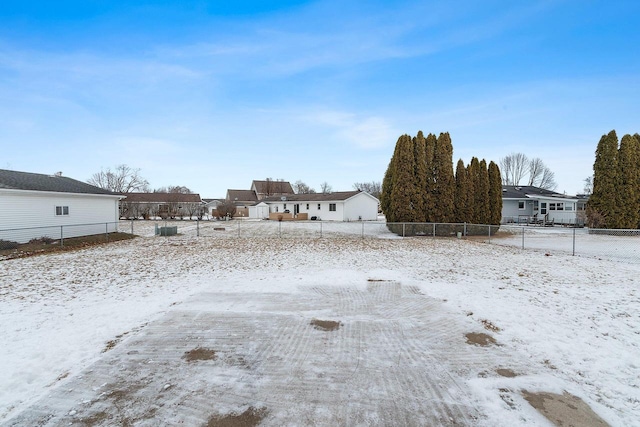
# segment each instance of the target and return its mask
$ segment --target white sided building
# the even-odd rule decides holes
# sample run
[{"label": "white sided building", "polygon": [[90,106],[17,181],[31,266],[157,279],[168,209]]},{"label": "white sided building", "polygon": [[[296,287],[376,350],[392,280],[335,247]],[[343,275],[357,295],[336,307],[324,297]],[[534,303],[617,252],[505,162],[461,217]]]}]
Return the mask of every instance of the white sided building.
[{"label": "white sided building", "polygon": [[269,213],[288,213],[299,219],[306,217],[311,220],[336,221],[372,221],[377,220],[379,200],[373,196],[363,191],[348,191],[344,192],[296,194],[268,197],[260,201],[268,205]]},{"label": "white sided building", "polygon": [[12,241],[20,243],[25,243],[32,239],[47,237],[54,239],[109,233],[117,231],[119,216],[118,202],[123,196],[67,177],[63,177],[60,173],[53,175],[38,174],[0,169],[0,240]]}]

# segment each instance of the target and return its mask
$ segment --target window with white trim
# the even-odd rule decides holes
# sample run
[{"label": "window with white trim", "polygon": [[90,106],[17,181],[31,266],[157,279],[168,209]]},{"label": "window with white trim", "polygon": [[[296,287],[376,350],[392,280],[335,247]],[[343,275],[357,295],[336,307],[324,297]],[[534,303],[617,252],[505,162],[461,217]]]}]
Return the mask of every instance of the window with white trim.
[{"label": "window with white trim", "polygon": [[64,216],[69,215],[69,207],[67,206],[56,206],[55,208],[55,212],[56,216]]},{"label": "window with white trim", "polygon": [[520,210],[524,210],[525,208],[525,201],[518,201],[518,209]]},{"label": "window with white trim", "polygon": [[334,212],[336,211],[336,204],[334,203],[330,203],[329,206],[329,211]]}]

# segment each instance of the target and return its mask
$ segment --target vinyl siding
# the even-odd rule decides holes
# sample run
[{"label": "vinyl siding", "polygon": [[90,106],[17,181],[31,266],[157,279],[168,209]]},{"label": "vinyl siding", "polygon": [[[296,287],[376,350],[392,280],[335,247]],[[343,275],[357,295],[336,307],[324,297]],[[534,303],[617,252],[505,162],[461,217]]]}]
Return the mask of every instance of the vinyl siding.
[{"label": "vinyl siding", "polygon": [[[103,233],[117,231],[118,211],[118,197],[103,195],[80,194],[11,190],[0,190],[0,239],[16,241],[23,243],[35,238],[46,236],[56,239],[60,239],[61,225],[64,238]],[[56,206],[69,206],[69,215],[56,215]],[[30,230],[8,231],[26,228]]]}]

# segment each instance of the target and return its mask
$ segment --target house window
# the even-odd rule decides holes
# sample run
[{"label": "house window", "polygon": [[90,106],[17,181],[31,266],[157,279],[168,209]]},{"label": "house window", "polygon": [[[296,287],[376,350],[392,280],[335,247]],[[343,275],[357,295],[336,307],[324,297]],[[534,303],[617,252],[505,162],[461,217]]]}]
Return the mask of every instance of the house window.
[{"label": "house window", "polygon": [[287,209],[287,205],[285,202],[283,209],[286,210]]},{"label": "house window", "polygon": [[549,203],[549,210],[552,211],[556,210],[556,203]]},{"label": "house window", "polygon": [[279,212],[279,207],[277,206],[275,206],[275,211],[276,213]]},{"label": "house window", "polygon": [[317,209],[320,210],[321,210],[321,205],[319,202],[317,205]]},{"label": "house window", "polygon": [[543,215],[547,214],[547,203],[545,202],[541,202],[540,205],[540,213]]},{"label": "house window", "polygon": [[573,203],[567,203],[565,207],[565,210],[568,211],[573,211]]},{"label": "house window", "polygon": [[309,206],[310,206],[307,202],[306,206],[306,210],[309,210]]},{"label": "house window", "polygon": [[564,210],[564,203],[562,202],[558,202],[560,203],[556,203],[556,209],[559,211]]},{"label": "house window", "polygon": [[518,201],[518,209],[520,210],[524,210],[525,208],[525,201]]},{"label": "house window", "polygon": [[329,211],[334,212],[336,211],[336,204],[334,203],[330,203],[329,206]]},{"label": "house window", "polygon": [[56,216],[69,215],[69,207],[67,206],[56,206],[55,210],[56,214]]}]

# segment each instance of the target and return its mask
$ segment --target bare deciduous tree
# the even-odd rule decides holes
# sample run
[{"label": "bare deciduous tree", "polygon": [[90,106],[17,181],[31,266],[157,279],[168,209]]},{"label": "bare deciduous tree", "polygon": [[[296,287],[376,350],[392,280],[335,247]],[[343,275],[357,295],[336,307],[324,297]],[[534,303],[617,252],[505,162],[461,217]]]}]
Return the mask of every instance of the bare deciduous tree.
[{"label": "bare deciduous tree", "polygon": [[380,198],[381,190],[382,189],[381,182],[377,181],[370,182],[365,182],[359,183],[357,182],[353,184],[353,189],[364,191],[368,193],[377,198]]},{"label": "bare deciduous tree", "polygon": [[312,188],[308,185],[300,180],[297,180],[293,185],[294,192],[297,194],[309,194],[316,193],[315,189]]},{"label": "bare deciduous tree", "polygon": [[584,185],[583,192],[588,195],[592,194],[593,188],[593,176],[590,176],[584,179]]},{"label": "bare deciduous tree", "polygon": [[326,194],[331,193],[332,191],[332,186],[325,181],[325,182],[322,183],[320,187],[321,193]]},{"label": "bare deciduous tree", "polygon": [[221,218],[228,216],[228,217],[232,217],[235,215],[236,211],[236,207],[233,202],[234,201],[225,200],[217,206],[218,217]]},{"label": "bare deciduous tree", "polygon": [[113,171],[109,168],[98,173],[93,174],[91,178],[87,180],[88,184],[117,193],[127,193],[137,191],[143,192],[148,191],[149,187],[148,181],[139,175],[140,169],[133,169],[123,163],[115,167]]},{"label": "bare deciduous tree", "polygon": [[554,172],[549,169],[540,158],[529,159],[524,153],[512,153],[500,160],[500,168],[502,175],[502,180],[504,185],[519,185],[524,178],[528,176],[527,185],[550,190],[556,189],[557,185]]}]

